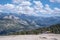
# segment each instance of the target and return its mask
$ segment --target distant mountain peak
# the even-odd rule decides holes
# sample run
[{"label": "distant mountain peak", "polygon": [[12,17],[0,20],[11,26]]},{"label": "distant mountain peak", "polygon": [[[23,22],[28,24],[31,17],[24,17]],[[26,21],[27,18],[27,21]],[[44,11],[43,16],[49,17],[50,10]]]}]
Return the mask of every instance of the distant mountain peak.
[{"label": "distant mountain peak", "polygon": [[13,15],[7,15],[9,16],[5,16],[4,19],[18,19],[20,18]]}]

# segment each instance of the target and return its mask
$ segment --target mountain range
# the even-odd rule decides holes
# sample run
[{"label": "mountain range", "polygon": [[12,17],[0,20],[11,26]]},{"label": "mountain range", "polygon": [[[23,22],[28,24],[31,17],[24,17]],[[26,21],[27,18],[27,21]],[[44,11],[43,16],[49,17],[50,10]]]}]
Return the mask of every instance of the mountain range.
[{"label": "mountain range", "polygon": [[24,14],[11,13],[0,13],[0,34],[6,34],[12,32],[25,31],[36,29],[43,27],[49,27],[50,25],[59,24],[60,24],[60,17],[58,16],[45,17],[43,16],[35,16]]}]

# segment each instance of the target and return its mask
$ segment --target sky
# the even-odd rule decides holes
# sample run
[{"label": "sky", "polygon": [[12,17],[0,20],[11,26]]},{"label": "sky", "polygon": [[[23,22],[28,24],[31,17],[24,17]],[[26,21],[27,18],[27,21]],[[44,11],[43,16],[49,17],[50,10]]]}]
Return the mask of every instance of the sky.
[{"label": "sky", "polygon": [[46,16],[60,16],[60,0],[0,0],[0,12],[7,13],[11,13],[24,14],[32,15],[37,16],[43,16],[41,15]]}]

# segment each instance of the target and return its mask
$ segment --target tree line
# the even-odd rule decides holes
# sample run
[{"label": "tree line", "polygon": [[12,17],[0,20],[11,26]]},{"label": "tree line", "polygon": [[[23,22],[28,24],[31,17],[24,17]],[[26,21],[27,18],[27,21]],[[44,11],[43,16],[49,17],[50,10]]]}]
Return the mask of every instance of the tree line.
[{"label": "tree line", "polygon": [[14,32],[10,33],[8,34],[15,35],[23,35],[28,34],[26,35],[31,34],[40,34],[50,32],[48,33],[60,34],[60,24],[55,24],[57,25],[52,25],[48,27],[43,27],[38,29],[27,31],[16,32],[12,33]]}]

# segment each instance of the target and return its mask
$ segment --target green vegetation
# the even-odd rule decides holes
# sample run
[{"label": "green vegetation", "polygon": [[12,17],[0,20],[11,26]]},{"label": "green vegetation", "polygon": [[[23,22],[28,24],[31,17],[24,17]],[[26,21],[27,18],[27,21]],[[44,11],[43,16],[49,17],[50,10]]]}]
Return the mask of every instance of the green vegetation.
[{"label": "green vegetation", "polygon": [[26,31],[17,32],[11,33],[9,34],[13,35],[20,35],[31,34],[38,34],[42,33],[40,34],[44,33],[49,32],[49,33],[60,34],[60,24],[56,24],[58,25],[52,25],[49,27],[45,27],[34,30]]}]

